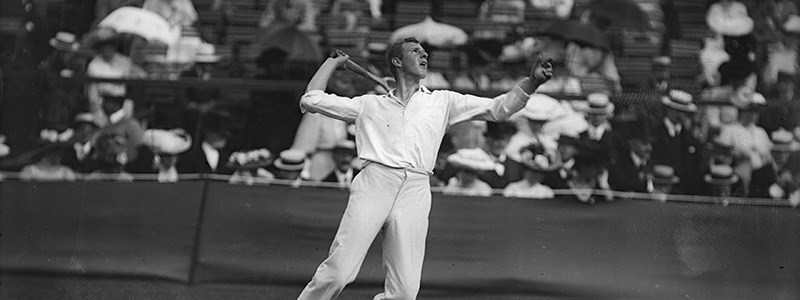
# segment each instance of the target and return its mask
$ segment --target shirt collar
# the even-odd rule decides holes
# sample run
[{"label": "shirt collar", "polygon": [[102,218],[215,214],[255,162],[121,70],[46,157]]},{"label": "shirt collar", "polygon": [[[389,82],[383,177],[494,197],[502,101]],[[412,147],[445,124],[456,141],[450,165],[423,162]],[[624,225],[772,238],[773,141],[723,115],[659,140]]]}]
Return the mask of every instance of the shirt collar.
[{"label": "shirt collar", "polygon": [[[418,92],[427,93],[425,94],[430,94],[433,92],[426,87],[421,84],[418,90]],[[392,88],[389,92],[389,94],[388,95],[392,97],[397,97],[396,94],[396,88]]]}]

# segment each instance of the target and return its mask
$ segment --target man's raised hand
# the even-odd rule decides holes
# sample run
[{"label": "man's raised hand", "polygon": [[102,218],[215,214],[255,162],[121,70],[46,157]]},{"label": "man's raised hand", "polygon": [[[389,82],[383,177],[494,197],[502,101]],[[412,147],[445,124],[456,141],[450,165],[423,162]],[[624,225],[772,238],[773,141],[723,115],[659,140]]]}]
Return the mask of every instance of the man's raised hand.
[{"label": "man's raised hand", "polygon": [[538,56],[532,67],[530,78],[538,85],[542,84],[552,78],[553,74],[553,67],[551,58],[545,58],[541,56]]}]

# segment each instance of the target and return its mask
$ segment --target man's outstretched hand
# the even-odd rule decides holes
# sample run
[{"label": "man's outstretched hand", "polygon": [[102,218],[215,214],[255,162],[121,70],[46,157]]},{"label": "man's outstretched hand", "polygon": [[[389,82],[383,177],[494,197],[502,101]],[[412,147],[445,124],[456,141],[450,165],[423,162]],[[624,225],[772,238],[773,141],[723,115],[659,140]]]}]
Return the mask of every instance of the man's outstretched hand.
[{"label": "man's outstretched hand", "polygon": [[543,58],[542,56],[538,56],[535,62],[532,67],[530,77],[537,85],[541,85],[551,79],[553,75],[553,67],[551,58]]}]

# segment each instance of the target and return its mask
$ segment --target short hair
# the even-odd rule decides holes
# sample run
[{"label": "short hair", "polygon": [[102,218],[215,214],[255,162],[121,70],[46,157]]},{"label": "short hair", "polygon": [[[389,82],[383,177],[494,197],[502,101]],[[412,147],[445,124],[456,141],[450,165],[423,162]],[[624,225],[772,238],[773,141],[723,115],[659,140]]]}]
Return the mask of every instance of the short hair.
[{"label": "short hair", "polygon": [[387,50],[386,55],[386,60],[389,70],[393,76],[396,76],[396,70],[392,63],[392,59],[395,57],[403,58],[402,45],[406,43],[413,43],[420,44],[420,41],[414,37],[408,37],[397,41],[391,44]]}]

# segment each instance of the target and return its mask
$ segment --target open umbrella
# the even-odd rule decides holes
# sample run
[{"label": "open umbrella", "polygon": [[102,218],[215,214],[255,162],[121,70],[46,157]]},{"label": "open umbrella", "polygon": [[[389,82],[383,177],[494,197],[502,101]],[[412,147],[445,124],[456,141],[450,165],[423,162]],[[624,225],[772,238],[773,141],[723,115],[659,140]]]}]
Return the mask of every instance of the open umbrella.
[{"label": "open umbrella", "polygon": [[166,19],[160,15],[150,11],[135,7],[123,7],[114,11],[101,21],[97,26],[101,28],[111,28],[120,33],[129,33],[141,36],[149,41],[160,41],[168,45],[174,43],[179,37],[179,30],[174,30],[169,24]]},{"label": "open umbrella", "polygon": [[591,14],[594,17],[608,20],[612,24],[617,24],[617,25],[639,30],[650,28],[649,16],[644,12],[638,4],[630,0],[594,0],[590,5],[588,10]]},{"label": "open umbrella", "polygon": [[260,28],[255,37],[255,44],[259,52],[263,51],[270,48],[276,48],[285,51],[287,54],[286,60],[296,62],[320,62],[323,56],[319,46],[315,40],[307,34],[290,25],[286,25],[278,28]]},{"label": "open umbrella", "polygon": [[568,21],[557,21],[552,23],[542,31],[543,34],[573,42],[583,46],[591,46],[600,48],[609,51],[610,49],[610,44],[606,35],[607,34],[594,25],[580,22],[575,20],[570,20]]},{"label": "open umbrella", "polygon": [[390,37],[390,42],[394,42],[407,37],[414,37],[422,43],[426,43],[437,47],[458,46],[466,44],[468,40],[468,36],[465,31],[458,27],[452,25],[436,22],[431,17],[427,17],[422,22],[408,25],[395,30]]}]

